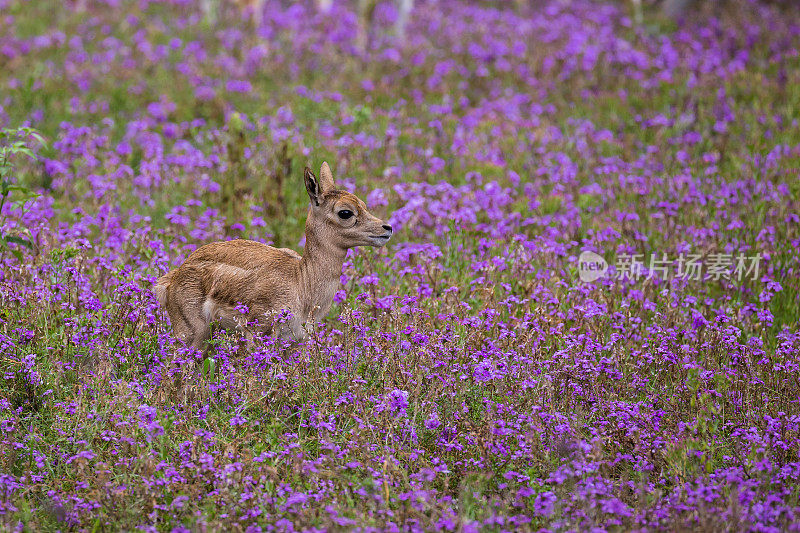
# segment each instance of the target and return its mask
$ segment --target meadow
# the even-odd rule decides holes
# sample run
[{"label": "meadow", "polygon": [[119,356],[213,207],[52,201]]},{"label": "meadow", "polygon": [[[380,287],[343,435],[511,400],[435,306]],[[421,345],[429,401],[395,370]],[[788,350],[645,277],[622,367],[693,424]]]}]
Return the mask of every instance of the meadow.
[{"label": "meadow", "polygon": [[[490,2],[445,0],[416,2],[404,40],[392,35],[395,6],[379,2],[371,28],[363,29],[353,5],[338,1],[324,14],[312,3],[266,2],[260,23],[226,3],[210,18],[191,0],[0,0],[0,425],[0,529],[11,531],[765,531],[800,529],[800,7],[748,1],[695,9],[687,22],[667,20],[647,1],[641,26],[625,2],[573,1]],[[300,251],[308,202],[301,172],[329,161],[339,186],[357,194],[396,231],[386,248],[355,249],[347,256],[333,310],[305,342],[288,346],[266,336],[250,348],[234,334],[217,334],[207,357],[177,342],[151,288],[154,280],[206,242],[244,237]],[[599,279],[584,282],[583,252],[594,252],[610,266]]]}]

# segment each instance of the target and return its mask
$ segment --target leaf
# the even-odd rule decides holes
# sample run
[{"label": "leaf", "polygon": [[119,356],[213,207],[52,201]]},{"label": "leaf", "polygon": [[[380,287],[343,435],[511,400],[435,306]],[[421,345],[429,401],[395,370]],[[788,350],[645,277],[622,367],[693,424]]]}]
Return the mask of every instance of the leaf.
[{"label": "leaf", "polygon": [[29,136],[36,140],[38,142],[42,145],[46,145],[46,142],[42,135],[40,135],[37,131],[33,130],[29,131]]},{"label": "leaf", "polygon": [[9,191],[15,191],[13,190],[19,191],[25,193],[29,193],[30,191],[31,190],[26,187],[17,185],[10,185],[4,187],[4,190]]},{"label": "leaf", "polygon": [[25,246],[32,249],[32,244],[30,240],[26,239],[16,236],[7,235],[2,238],[9,243],[13,243]]},{"label": "leaf", "polygon": [[203,361],[203,376],[208,379],[213,379],[215,374],[216,366],[216,362],[214,358],[208,357]]},{"label": "leaf", "polygon": [[36,160],[36,157],[30,149],[26,147],[22,147],[24,148],[17,148],[13,150],[13,153],[21,154],[25,155],[34,160]]}]

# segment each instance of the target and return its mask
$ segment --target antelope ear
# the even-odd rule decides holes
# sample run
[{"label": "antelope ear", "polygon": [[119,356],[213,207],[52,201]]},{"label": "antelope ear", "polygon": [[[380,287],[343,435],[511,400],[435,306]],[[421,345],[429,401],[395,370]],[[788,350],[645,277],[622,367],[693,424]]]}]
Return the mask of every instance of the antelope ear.
[{"label": "antelope ear", "polygon": [[321,166],[320,175],[320,184],[322,188],[322,191],[327,192],[335,188],[334,181],[331,170],[327,162],[323,162]]},{"label": "antelope ear", "polygon": [[305,167],[304,172],[304,178],[305,186],[311,201],[316,208],[320,205],[320,199],[322,195],[322,190],[321,190],[317,179],[309,167]]}]

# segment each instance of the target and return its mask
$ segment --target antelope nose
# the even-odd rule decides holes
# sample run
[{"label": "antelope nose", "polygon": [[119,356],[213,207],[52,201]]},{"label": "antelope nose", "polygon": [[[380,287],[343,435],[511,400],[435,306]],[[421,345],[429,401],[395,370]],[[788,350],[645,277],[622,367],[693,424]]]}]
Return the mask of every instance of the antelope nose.
[{"label": "antelope nose", "polygon": [[382,228],[391,233],[392,231],[392,227],[390,225],[384,224],[382,227]]}]

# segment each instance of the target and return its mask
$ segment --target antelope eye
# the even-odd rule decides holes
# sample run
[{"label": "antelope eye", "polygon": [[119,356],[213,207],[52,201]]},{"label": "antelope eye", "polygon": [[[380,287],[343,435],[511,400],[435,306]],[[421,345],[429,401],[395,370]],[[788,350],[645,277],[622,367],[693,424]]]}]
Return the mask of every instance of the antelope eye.
[{"label": "antelope eye", "polygon": [[354,216],[353,212],[349,210],[341,210],[337,213],[339,217],[340,218],[344,220],[348,219]]}]

